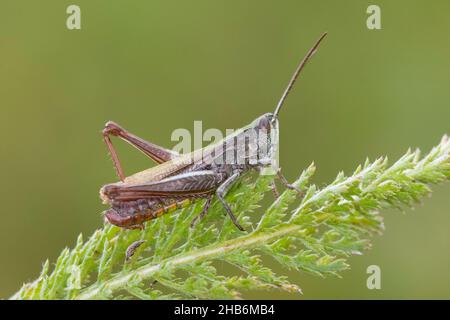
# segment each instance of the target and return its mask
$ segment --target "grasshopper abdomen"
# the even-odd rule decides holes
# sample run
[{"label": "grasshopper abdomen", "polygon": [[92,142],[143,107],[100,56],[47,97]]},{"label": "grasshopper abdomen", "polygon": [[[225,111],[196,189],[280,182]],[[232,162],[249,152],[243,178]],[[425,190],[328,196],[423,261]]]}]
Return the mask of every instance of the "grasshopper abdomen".
[{"label": "grasshopper abdomen", "polygon": [[113,205],[110,209],[105,212],[105,218],[114,225],[128,229],[141,229],[144,222],[146,221],[155,219],[164,214],[170,213],[178,209],[186,207],[192,203],[195,199],[183,198],[185,199],[169,198],[157,198],[150,200],[141,200],[129,202],[117,203]]}]

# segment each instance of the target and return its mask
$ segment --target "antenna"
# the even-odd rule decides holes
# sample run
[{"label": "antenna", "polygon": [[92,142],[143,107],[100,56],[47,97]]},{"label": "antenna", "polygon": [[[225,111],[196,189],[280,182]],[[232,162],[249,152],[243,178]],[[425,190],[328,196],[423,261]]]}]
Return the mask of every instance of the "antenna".
[{"label": "antenna", "polygon": [[274,119],[276,119],[281,108],[287,96],[292,88],[300,73],[305,66],[309,60],[315,53],[318,47],[321,42],[325,37],[327,35],[327,31],[321,35],[321,36],[316,42],[314,46],[310,49],[304,58],[302,59],[294,73],[288,85],[279,101],[277,106],[274,112]]}]

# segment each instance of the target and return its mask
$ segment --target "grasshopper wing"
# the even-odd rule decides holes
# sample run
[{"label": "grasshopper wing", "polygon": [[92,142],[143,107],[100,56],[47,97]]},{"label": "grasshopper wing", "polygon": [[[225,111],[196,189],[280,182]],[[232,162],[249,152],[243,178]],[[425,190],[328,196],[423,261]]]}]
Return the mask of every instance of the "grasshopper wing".
[{"label": "grasshopper wing", "polygon": [[196,196],[200,197],[212,193],[222,182],[224,178],[222,175],[210,170],[206,170],[204,171],[190,172],[177,175],[166,178],[160,181],[151,182],[140,184],[126,185],[119,185],[115,184],[106,186],[106,190],[103,191],[109,196],[108,197],[118,201],[129,201],[159,197],[171,197]]}]

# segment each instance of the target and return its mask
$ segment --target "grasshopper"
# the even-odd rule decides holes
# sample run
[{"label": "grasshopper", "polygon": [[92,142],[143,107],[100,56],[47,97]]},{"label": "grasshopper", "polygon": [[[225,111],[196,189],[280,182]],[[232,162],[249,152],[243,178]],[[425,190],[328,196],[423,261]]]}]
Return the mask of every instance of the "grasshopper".
[{"label": "grasshopper", "polygon": [[[146,221],[154,219],[164,214],[186,206],[199,199],[206,199],[202,212],[193,220],[192,225],[207,213],[214,195],[219,199],[228,215],[239,230],[245,230],[238,222],[225,198],[227,192],[243,173],[253,169],[263,170],[274,165],[277,150],[278,124],[278,115],[281,108],[301,71],[316,51],[320,43],[327,34],[324,33],[299,63],[276,107],[274,113],[267,113],[259,117],[250,124],[228,136],[219,142],[186,154],[180,154],[147,141],[131,133],[112,121],[107,122],[102,133],[104,141],[109,149],[117,174],[121,181],[103,186],[100,191],[100,196],[104,203],[111,207],[103,213],[106,220],[117,226],[129,229],[143,229]],[[155,161],[159,165],[126,177],[116,152],[111,141],[110,136],[118,137],[127,142]],[[275,172],[280,180],[287,188],[297,189],[290,185],[281,173],[279,168]],[[224,156],[229,153],[242,156],[238,159],[234,158],[230,161],[223,161]],[[247,156],[251,150],[258,152],[256,157]],[[271,183],[274,194],[278,194],[275,184]],[[243,138],[245,142],[236,146],[235,142]],[[264,140],[259,138],[265,136]]]}]

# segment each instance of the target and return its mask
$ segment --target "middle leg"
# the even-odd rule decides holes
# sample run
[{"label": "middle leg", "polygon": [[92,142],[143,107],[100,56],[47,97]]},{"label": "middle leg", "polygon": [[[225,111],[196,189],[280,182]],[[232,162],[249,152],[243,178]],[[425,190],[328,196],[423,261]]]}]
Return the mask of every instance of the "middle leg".
[{"label": "middle leg", "polygon": [[217,196],[221,202],[232,221],[237,228],[242,231],[246,230],[239,224],[230,207],[224,198],[226,194],[239,177],[240,176],[240,172],[236,172],[226,180],[222,183],[216,191]]},{"label": "middle leg", "polygon": [[195,217],[194,218],[192,221],[190,226],[193,227],[206,215],[210,207],[212,200],[213,195],[212,194],[208,196],[208,197],[203,208],[202,212]]}]

